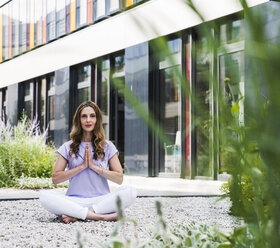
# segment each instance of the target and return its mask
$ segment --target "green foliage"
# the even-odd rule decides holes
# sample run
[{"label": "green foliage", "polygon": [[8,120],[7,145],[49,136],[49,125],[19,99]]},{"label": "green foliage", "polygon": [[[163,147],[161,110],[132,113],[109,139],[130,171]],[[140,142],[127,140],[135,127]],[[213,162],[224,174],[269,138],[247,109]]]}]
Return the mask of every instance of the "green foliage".
[{"label": "green foliage", "polygon": [[67,181],[64,182],[56,185],[52,183],[52,179],[50,178],[43,178],[35,177],[37,178],[31,177],[33,178],[27,177],[21,176],[21,177],[16,179],[17,182],[16,183],[17,188],[24,189],[45,189],[62,188],[66,188],[69,186],[69,182]]},{"label": "green foliage", "polygon": [[0,187],[16,187],[20,185],[18,179],[23,176],[26,177],[51,177],[53,165],[56,159],[55,148],[52,144],[46,146],[45,142],[46,134],[41,134],[39,127],[36,121],[31,122],[24,118],[20,121],[19,121],[17,126],[11,127],[9,124],[5,125],[1,120],[0,125]]},{"label": "green foliage", "polygon": [[[221,248],[234,247],[230,244],[229,240],[234,238],[225,235],[216,230],[205,225],[198,225],[193,222],[188,225],[178,225],[174,227],[168,227],[163,217],[161,207],[161,203],[157,201],[156,206],[157,214],[159,218],[155,229],[150,231],[150,235],[148,239],[144,241],[139,241],[137,233],[137,221],[129,219],[125,217],[121,208],[121,203],[119,198],[117,202],[118,207],[119,219],[111,236],[108,242],[104,244],[104,243],[97,242],[98,247],[106,248],[150,248],[155,247],[178,248],[188,247],[211,248]],[[119,230],[128,223],[132,223],[134,230],[134,238],[127,237]],[[81,235],[79,231],[77,233],[79,247],[83,247],[86,245],[86,241],[81,242]]]}]

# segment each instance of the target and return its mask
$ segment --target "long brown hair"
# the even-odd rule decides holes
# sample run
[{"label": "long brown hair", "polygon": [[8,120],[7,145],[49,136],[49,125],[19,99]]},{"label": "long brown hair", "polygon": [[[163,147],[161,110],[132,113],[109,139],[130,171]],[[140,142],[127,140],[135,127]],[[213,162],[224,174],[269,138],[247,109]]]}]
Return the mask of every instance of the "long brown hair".
[{"label": "long brown hair", "polygon": [[72,129],[70,133],[70,138],[72,142],[70,146],[70,150],[69,155],[75,154],[76,158],[79,150],[79,146],[82,140],[83,134],[83,130],[81,124],[81,114],[82,110],[86,107],[90,107],[94,109],[96,116],[96,123],[93,131],[92,132],[92,145],[94,149],[94,159],[98,159],[99,158],[104,159],[105,154],[104,151],[105,139],[105,135],[102,123],[102,113],[100,109],[97,104],[91,101],[86,101],[82,103],[81,103],[77,109],[74,116]]}]

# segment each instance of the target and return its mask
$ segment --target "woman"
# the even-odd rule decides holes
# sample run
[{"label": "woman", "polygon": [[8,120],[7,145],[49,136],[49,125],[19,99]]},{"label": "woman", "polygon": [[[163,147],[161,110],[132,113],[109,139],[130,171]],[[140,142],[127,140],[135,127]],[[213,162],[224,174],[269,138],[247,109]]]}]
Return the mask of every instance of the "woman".
[{"label": "woman", "polygon": [[[110,192],[107,179],[119,184],[123,183],[123,171],[118,156],[118,152],[115,146],[109,141],[105,140],[104,130],[102,124],[102,114],[99,108],[94,102],[86,101],[81,104],[76,111],[73,120],[73,127],[70,134],[70,140],[62,145],[57,151],[58,157],[53,170],[52,179],[53,183],[56,184],[69,180],[69,186],[66,195],[51,191],[43,191],[40,196],[40,200],[44,208],[57,215],[62,216],[62,220],[67,224],[78,219],[113,221],[117,220],[117,209],[116,200],[119,195],[123,207],[125,208],[131,205],[136,198],[136,192],[134,188],[128,186],[124,186],[111,193]],[[68,166],[68,170],[64,169]]]}]

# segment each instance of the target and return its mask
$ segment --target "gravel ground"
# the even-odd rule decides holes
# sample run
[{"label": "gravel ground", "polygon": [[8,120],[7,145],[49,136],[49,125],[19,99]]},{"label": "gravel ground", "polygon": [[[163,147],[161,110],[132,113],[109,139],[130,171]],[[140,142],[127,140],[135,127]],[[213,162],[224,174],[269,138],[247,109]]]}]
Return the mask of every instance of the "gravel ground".
[{"label": "gravel ground", "polygon": [[[63,223],[54,215],[48,212],[41,207],[39,200],[19,200],[17,201],[0,201],[0,247],[6,248],[15,247],[77,247],[77,234],[79,230],[82,235],[82,239],[87,241],[84,243],[89,247],[97,247],[97,240],[102,243],[107,240],[117,223],[113,222],[80,221],[67,225]],[[144,240],[148,237],[148,233],[154,229],[158,221],[155,206],[155,201],[161,201],[163,208],[163,216],[169,226],[173,226],[177,224],[187,224],[193,221],[199,224],[206,224],[217,228],[224,232],[230,232],[236,226],[241,225],[241,221],[227,214],[231,203],[228,198],[217,202],[217,197],[180,197],[176,198],[164,197],[148,197],[146,198],[137,198],[135,203],[129,208],[125,210],[125,215],[129,218],[136,220],[138,224],[136,231],[140,240]],[[126,224],[121,230],[121,234],[132,238],[134,234],[134,229],[132,224]]]}]

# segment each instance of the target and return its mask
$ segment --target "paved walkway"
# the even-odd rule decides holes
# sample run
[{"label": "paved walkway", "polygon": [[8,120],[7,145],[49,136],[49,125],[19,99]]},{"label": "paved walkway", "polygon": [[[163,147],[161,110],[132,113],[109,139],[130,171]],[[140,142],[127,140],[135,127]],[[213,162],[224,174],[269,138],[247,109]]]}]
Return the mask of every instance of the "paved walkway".
[{"label": "paved walkway", "polygon": [[[133,186],[137,189],[138,195],[142,197],[153,196],[217,196],[222,194],[220,188],[224,181],[200,180],[194,180],[175,178],[152,177],[134,176],[124,176],[124,180],[123,185],[129,185]],[[6,188],[0,188],[0,200],[32,199],[39,198],[40,190],[35,190],[23,189],[25,190]],[[112,191],[120,185],[110,182],[109,184]],[[62,188],[57,188],[56,191],[66,192],[66,189]]]}]

